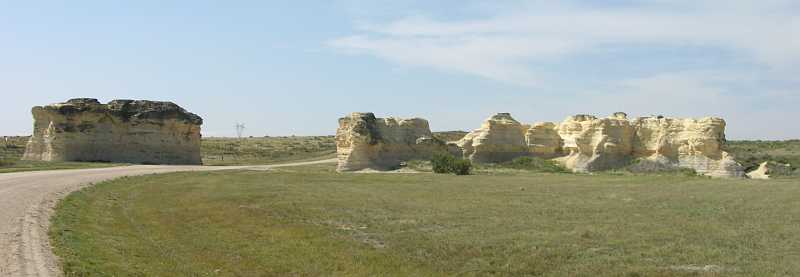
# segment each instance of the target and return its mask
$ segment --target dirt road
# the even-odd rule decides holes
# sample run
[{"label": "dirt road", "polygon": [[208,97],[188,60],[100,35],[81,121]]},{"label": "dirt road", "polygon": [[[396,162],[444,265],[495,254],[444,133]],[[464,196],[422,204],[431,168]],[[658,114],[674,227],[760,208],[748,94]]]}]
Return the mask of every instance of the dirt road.
[{"label": "dirt road", "polygon": [[130,176],[181,171],[200,171],[238,169],[252,169],[261,170],[271,168],[335,162],[335,158],[327,160],[259,166],[232,166],[218,167],[196,166],[155,166],[145,165],[92,169],[65,170],[11,173],[0,174],[0,276],[58,276],[62,275],[56,258],[50,248],[48,233],[49,219],[58,200],[71,192],[91,184],[124,176]]}]

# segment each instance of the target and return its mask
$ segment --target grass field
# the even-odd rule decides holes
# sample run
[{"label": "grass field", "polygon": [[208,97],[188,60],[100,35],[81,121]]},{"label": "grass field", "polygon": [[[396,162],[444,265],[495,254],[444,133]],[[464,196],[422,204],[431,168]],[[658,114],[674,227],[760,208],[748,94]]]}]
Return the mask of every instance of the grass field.
[{"label": "grass field", "polygon": [[28,136],[16,136],[14,137],[4,137],[0,138],[0,173],[6,173],[26,171],[52,170],[67,169],[98,168],[124,165],[123,164],[115,163],[77,162],[52,162],[30,161],[23,161],[19,160],[24,153],[25,147],[28,140]]},{"label": "grass field", "polygon": [[92,162],[53,162],[31,161],[14,161],[13,163],[7,164],[0,164],[0,173],[7,173],[29,171],[57,170],[70,169],[78,169],[99,168],[119,166],[129,165],[128,164],[118,163]]},{"label": "grass field", "polygon": [[487,276],[549,275],[554,276],[799,276],[800,268],[800,205],[796,205],[800,189],[797,179],[757,180],[725,180],[680,176],[636,176],[549,174],[520,171],[464,176],[429,174],[336,174],[332,164],[257,172],[244,171],[181,173],[126,178],[100,184],[70,195],[58,206],[50,234],[67,276]]},{"label": "grass field", "polygon": [[[796,170],[800,167],[800,140],[787,140],[785,141],[729,141],[725,146],[725,150],[735,155],[736,159],[749,171],[757,168],[760,163],[771,160],[772,161],[791,164]],[[794,171],[799,174],[800,171]]]},{"label": "grass field", "polygon": [[28,140],[28,136],[5,136],[0,138],[0,161],[9,160],[18,160],[23,155],[25,150],[25,146]]},{"label": "grass field", "polygon": [[202,156],[204,165],[235,165],[268,164],[281,162],[311,160],[335,157],[336,148],[334,136],[291,136],[289,137],[264,137],[235,139],[237,138],[204,138],[202,142]]}]

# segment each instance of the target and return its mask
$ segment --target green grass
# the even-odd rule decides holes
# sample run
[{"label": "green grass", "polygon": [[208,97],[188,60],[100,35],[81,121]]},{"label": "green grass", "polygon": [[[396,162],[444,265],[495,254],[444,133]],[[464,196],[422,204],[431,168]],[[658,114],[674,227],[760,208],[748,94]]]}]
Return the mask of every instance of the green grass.
[{"label": "green grass", "polygon": [[55,170],[70,169],[77,169],[100,168],[119,166],[127,165],[128,164],[116,163],[90,162],[53,162],[31,161],[13,161],[12,163],[4,165],[0,164],[0,173],[7,173],[29,171]]},{"label": "green grass", "polygon": [[800,168],[800,140],[788,140],[784,141],[729,141],[725,146],[725,150],[735,155],[736,160],[739,162],[749,171],[757,168],[759,164],[765,161],[773,161],[791,164],[794,169]]},{"label": "green grass", "polygon": [[0,173],[6,173],[28,171],[55,170],[64,169],[74,169],[99,168],[125,165],[118,163],[75,162],[53,162],[31,161],[24,161],[20,160],[24,153],[26,144],[29,137],[25,136],[17,136],[15,137],[10,137],[7,144],[4,138],[0,138]]},{"label": "green grass", "polygon": [[13,136],[7,137],[3,136],[5,137],[0,137],[0,161],[9,161],[18,160],[23,155],[25,150],[25,146],[28,140],[28,136]]},{"label": "green grass", "polygon": [[453,141],[457,141],[464,137],[464,136],[469,133],[465,131],[443,131],[439,132],[433,132],[433,136],[438,139],[446,142]]},{"label": "green grass", "polygon": [[236,165],[269,164],[284,162],[314,160],[335,157],[336,149],[334,136],[292,136],[290,137],[270,137],[248,138],[204,138],[202,142],[202,156],[204,165]]},{"label": "green grass", "polygon": [[503,163],[498,166],[502,167],[539,172],[560,173],[566,173],[567,170],[554,161],[550,160],[543,159],[535,157],[519,157],[509,162]]},{"label": "green grass", "polygon": [[[179,173],[118,179],[73,193],[58,205],[50,233],[56,254],[62,258],[66,276],[396,276],[512,276],[529,275],[570,276],[800,276],[800,205],[796,205],[800,187],[796,180],[726,180],[679,176],[633,176],[556,174],[515,171],[504,174],[460,176],[436,174],[336,174],[331,165],[281,169],[265,172],[238,171]],[[694,272],[681,269],[690,266],[721,266],[722,272]]]}]

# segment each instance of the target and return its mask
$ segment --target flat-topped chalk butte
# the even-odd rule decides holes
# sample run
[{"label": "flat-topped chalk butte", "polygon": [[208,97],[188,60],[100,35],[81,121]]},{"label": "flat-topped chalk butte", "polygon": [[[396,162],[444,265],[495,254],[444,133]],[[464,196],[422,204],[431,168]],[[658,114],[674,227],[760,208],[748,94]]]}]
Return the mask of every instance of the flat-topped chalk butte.
[{"label": "flat-topped chalk butte", "polygon": [[140,100],[114,100],[106,104],[101,104],[98,100],[89,98],[78,98],[62,103],[33,107],[32,112],[35,121],[33,135],[28,142],[23,160],[58,161],[99,161],[148,164],[201,164],[200,147],[202,118],[195,114],[188,112],[174,103]]},{"label": "flat-topped chalk butte", "polygon": [[[577,115],[569,117],[559,124],[544,122],[528,125],[518,122],[507,113],[499,113],[490,117],[477,129],[469,133],[459,141],[448,143],[435,141],[423,147],[416,146],[415,138],[431,137],[427,120],[414,119],[425,124],[406,124],[418,126],[419,132],[405,132],[398,137],[398,128],[386,123],[381,119],[375,119],[372,113],[361,114],[357,113],[340,120],[340,127],[337,133],[337,149],[340,156],[340,170],[368,168],[393,168],[410,159],[423,159],[437,152],[449,152],[477,163],[501,163],[525,156],[553,159],[572,171],[579,172],[590,172],[624,167],[635,161],[644,166],[652,165],[661,168],[690,168],[701,174],[716,177],[744,177],[743,169],[727,152],[723,151],[725,122],[722,118],[709,117],[697,119],[668,118],[663,116],[645,117],[629,120],[625,113],[619,112],[605,118],[588,115]],[[359,143],[353,143],[354,138],[361,138]],[[390,151],[384,150],[388,143]]]}]

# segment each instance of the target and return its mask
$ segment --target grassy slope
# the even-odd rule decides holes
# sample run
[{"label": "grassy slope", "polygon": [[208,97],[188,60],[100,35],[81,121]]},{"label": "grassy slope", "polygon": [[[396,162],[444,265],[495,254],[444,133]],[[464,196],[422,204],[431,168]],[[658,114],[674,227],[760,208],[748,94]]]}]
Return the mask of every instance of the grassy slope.
[{"label": "grassy slope", "polygon": [[444,131],[440,132],[433,132],[433,136],[441,140],[446,142],[453,141],[457,141],[464,137],[468,132],[464,131]]},{"label": "grassy slope", "polygon": [[735,155],[736,158],[748,171],[757,168],[760,163],[769,160],[790,164],[795,168],[800,168],[800,140],[789,140],[785,141],[729,141],[725,147],[726,150]]},{"label": "grassy slope", "polygon": [[241,139],[229,138],[204,138],[202,144],[203,163],[207,165],[231,165],[264,164],[292,161],[310,160],[335,157],[336,148],[334,136],[293,136],[286,137],[245,138]]},{"label": "grassy slope", "polygon": [[425,174],[335,174],[331,165],[258,172],[179,173],[129,178],[103,183],[71,195],[59,206],[50,232],[58,255],[63,258],[67,275],[175,276],[354,275],[366,276],[389,275],[405,276],[458,275],[529,275],[582,276],[605,275],[656,276],[695,275],[672,267],[694,265],[722,265],[724,276],[800,276],[800,206],[796,205],[800,189],[795,180],[716,180],[698,177],[664,176],[630,176],[515,173],[463,176]]},{"label": "grassy slope", "polygon": [[[15,137],[0,137],[0,161],[5,160],[14,160],[19,159],[23,155],[25,150],[25,146],[28,140],[28,137],[18,136],[13,136]],[[6,143],[6,138],[9,140]]]}]

